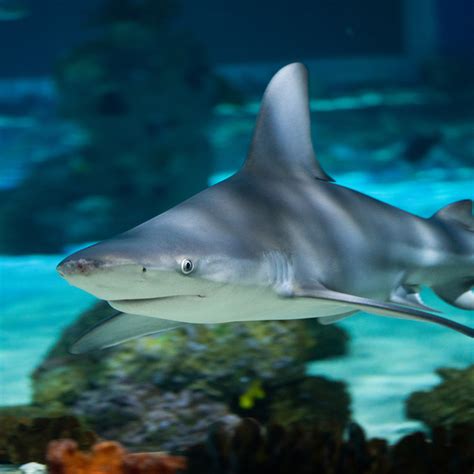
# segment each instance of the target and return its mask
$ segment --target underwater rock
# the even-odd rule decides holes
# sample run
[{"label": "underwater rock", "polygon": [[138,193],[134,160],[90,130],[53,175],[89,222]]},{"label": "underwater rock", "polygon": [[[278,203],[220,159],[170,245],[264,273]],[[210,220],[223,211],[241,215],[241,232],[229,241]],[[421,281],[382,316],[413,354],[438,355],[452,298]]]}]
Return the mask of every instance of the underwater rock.
[{"label": "underwater rock", "polygon": [[[78,383],[76,394],[83,391],[81,376],[95,386],[117,377],[148,383],[152,381],[159,388],[168,390],[191,389],[201,390],[225,397],[236,394],[235,388],[239,386],[238,395],[244,393],[253,381],[257,380],[263,383],[277,379],[280,383],[286,380],[291,380],[304,374],[305,364],[311,361],[346,354],[349,335],[341,328],[336,326],[324,326],[313,320],[272,321],[207,325],[196,325],[172,331],[156,336],[146,337],[131,341],[116,347],[78,357],[68,353],[68,348],[86,329],[116,312],[106,302],[99,302],[67,328],[33,375],[34,401],[41,404],[50,403],[63,398],[55,390],[56,384],[51,375],[55,373],[61,375],[64,370],[74,370],[69,382]],[[42,388],[51,386],[53,391],[49,397]],[[62,389],[69,393],[69,385],[62,381]]]},{"label": "underwater rock", "polygon": [[305,420],[310,421],[345,422],[349,416],[349,397],[343,383],[305,375],[306,363],[321,358],[345,354],[348,336],[342,329],[335,326],[323,326],[311,320],[272,321],[215,325],[198,325],[128,342],[117,347],[77,357],[67,353],[67,349],[84,330],[115,311],[103,302],[95,305],[66,330],[33,375],[33,400],[39,406],[56,406],[86,418],[100,435],[126,443],[130,446],[145,446],[151,443],[169,451],[204,438],[208,425],[232,415],[256,417],[264,423],[270,420],[284,423]]},{"label": "underwater rock", "polygon": [[270,391],[269,414],[269,421],[284,425],[305,421],[309,423],[319,422],[344,423],[350,418],[350,398],[344,382],[328,380],[323,377],[306,377],[298,381],[277,387]]},{"label": "underwater rock", "polygon": [[393,446],[380,439],[367,440],[361,427],[353,423],[344,429],[343,425],[337,425],[322,427],[318,425],[304,424],[297,426],[270,425],[266,427],[260,425],[253,419],[244,419],[241,423],[232,429],[216,426],[211,429],[205,443],[191,447],[185,453],[188,463],[188,474],[259,474],[263,473],[282,474],[310,474],[314,473],[329,474],[341,473],[348,474],[471,474],[474,461],[474,432],[465,426],[458,426],[448,430],[441,428],[433,439],[427,439],[423,433],[414,433],[403,438]]},{"label": "underwater rock", "polygon": [[449,426],[454,424],[467,423],[474,428],[474,364],[464,369],[444,368],[437,369],[437,372],[442,380],[440,384],[428,391],[419,391],[412,394],[407,401],[406,406],[406,410],[407,416],[421,421],[430,427],[439,426]]},{"label": "underwater rock", "polygon": [[74,150],[32,167],[29,175],[14,189],[2,192],[0,211],[0,253],[58,252],[65,243],[99,240],[127,229],[156,215],[206,187],[212,164],[212,154],[207,133],[213,107],[223,92],[222,82],[212,71],[205,52],[196,40],[176,27],[177,5],[176,0],[107,0],[96,18],[93,39],[66,55],[56,70],[59,108],[63,117],[77,126],[83,136],[82,143]]},{"label": "underwater rock", "polygon": [[173,474],[186,468],[186,462],[184,458],[177,456],[171,456],[164,453],[128,453],[119,443],[108,441],[96,444],[92,447],[91,452],[81,452],[76,442],[66,439],[51,442],[48,447],[47,460],[50,474],[79,474],[83,473],[106,474]]},{"label": "underwater rock", "polygon": [[[433,430],[431,438],[420,432],[407,435],[392,446],[382,439],[367,439],[364,430],[357,423],[342,424],[300,423],[288,425],[271,424],[263,425],[250,417],[239,421],[216,423],[208,427],[206,436],[202,442],[189,446],[177,456],[157,451],[155,446],[150,446],[149,452],[130,452],[117,442],[106,441],[95,444],[86,450],[81,450],[76,442],[70,439],[54,440],[48,444],[46,459],[50,474],[81,474],[85,473],[132,474],[170,474],[181,472],[192,474],[340,474],[471,474],[474,463],[474,429],[466,424],[453,425],[449,428],[439,427]],[[0,472],[4,472],[2,465]]]},{"label": "underwater rock", "polygon": [[178,450],[201,441],[209,425],[215,422],[234,418],[225,404],[211,399],[203,393],[186,390],[175,392],[158,390],[154,385],[113,382],[109,388],[92,389],[81,394],[79,398],[72,408],[73,412],[85,418],[103,438],[117,439],[129,446],[144,449],[152,446],[164,450]]},{"label": "underwater rock", "polygon": [[84,449],[90,448],[97,439],[96,435],[79,419],[70,415],[64,415],[32,407],[9,407],[0,409],[0,463],[9,463],[20,464],[35,461],[33,462],[45,463],[45,452],[49,441],[63,437],[72,438]]}]

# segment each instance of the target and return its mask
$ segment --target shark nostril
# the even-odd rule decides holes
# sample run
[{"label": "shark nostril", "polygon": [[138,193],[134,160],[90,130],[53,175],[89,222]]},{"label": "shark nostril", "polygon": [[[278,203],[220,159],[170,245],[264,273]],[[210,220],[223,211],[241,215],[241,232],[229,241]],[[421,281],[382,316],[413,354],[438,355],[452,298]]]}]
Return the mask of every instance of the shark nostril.
[{"label": "shark nostril", "polygon": [[95,269],[99,267],[99,262],[94,260],[82,259],[76,260],[67,260],[63,262],[58,265],[57,270],[60,275],[64,277],[74,275],[86,275]]},{"label": "shark nostril", "polygon": [[96,261],[92,260],[83,259],[79,259],[76,263],[76,271],[77,273],[86,274],[97,267],[98,266]]}]

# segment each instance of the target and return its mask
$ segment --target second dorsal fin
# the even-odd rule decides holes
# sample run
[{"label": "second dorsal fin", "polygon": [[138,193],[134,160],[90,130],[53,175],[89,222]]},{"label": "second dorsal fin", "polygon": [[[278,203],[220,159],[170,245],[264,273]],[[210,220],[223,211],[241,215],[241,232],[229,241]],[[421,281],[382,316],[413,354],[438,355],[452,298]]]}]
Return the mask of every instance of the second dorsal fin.
[{"label": "second dorsal fin", "polygon": [[467,199],[452,203],[444,207],[434,214],[431,218],[435,219],[447,221],[454,222],[474,232],[473,200]]},{"label": "second dorsal fin", "polygon": [[267,86],[262,102],[247,160],[244,166],[245,170],[262,174],[276,173],[295,174],[308,173],[321,180],[334,181],[323,170],[316,159],[311,138],[309,101],[308,92],[308,74],[307,69],[302,63],[294,63],[286,66],[278,71]]}]

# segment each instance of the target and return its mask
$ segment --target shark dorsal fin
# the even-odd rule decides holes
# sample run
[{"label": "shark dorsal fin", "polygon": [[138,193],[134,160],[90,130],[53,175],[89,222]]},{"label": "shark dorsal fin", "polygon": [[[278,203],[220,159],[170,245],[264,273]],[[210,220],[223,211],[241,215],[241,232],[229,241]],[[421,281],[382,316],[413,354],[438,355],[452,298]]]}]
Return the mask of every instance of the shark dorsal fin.
[{"label": "shark dorsal fin", "polygon": [[445,206],[433,215],[432,218],[447,221],[456,222],[470,230],[474,231],[473,201],[469,199],[458,201]]},{"label": "shark dorsal fin", "polygon": [[264,94],[247,160],[243,168],[250,172],[256,172],[265,174],[278,172],[285,173],[309,173],[316,178],[328,181],[333,181],[323,170],[316,159],[311,138],[309,101],[308,92],[308,70],[302,63],[294,63],[284,67],[277,72],[268,85]]}]

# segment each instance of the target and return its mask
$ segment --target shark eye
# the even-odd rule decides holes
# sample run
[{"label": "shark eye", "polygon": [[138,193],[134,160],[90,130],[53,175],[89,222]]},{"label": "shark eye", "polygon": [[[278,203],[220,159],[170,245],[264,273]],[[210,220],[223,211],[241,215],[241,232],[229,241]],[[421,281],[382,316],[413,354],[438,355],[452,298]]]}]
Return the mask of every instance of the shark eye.
[{"label": "shark eye", "polygon": [[193,263],[191,260],[187,259],[183,259],[181,263],[181,269],[182,273],[186,275],[191,273],[193,271],[194,267]]}]

